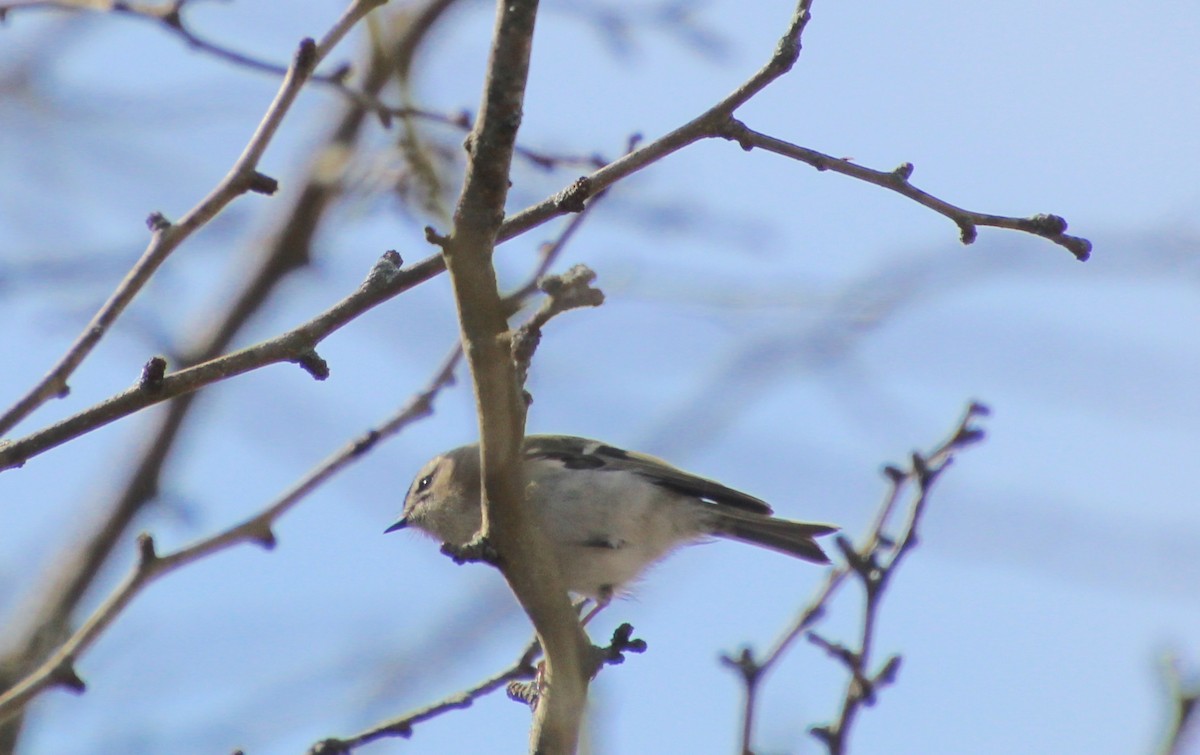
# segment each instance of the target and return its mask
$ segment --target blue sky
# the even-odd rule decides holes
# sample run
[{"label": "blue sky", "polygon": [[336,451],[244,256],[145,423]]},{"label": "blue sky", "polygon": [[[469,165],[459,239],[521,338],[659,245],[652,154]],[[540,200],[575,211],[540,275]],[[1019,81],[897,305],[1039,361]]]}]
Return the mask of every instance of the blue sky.
[{"label": "blue sky", "polygon": [[[1190,3],[816,3],[797,68],[738,113],[754,129],[878,169],[914,162],[914,184],[962,207],[1005,215],[1062,214],[1096,249],[1084,265],[1051,243],[989,228],[964,248],[952,223],[890,192],[725,142],[699,144],[628,180],[599,205],[558,266],[584,262],[597,272],[608,303],[552,322],[531,374],[530,432],[571,432],[646,451],[771,501],[781,515],[837,522],[858,536],[886,490],[878,468],[939,441],[972,398],[992,406],[988,442],[963,454],[936,487],[921,540],[887,594],[877,647],[905,658],[898,680],[855,725],[857,752],[1148,752],[1162,729],[1167,709],[1158,665],[1169,651],[1200,669],[1200,511],[1192,467],[1197,454],[1200,158],[1200,10]],[[34,709],[25,752],[295,752],[458,690],[512,662],[529,633],[499,577],[485,568],[457,568],[415,534],[383,535],[414,472],[431,453],[474,438],[471,396],[463,382],[439,398],[436,413],[340,476],[279,522],[277,550],[231,549],[151,586],[79,664],[87,694],[47,693]],[[52,14],[13,13],[0,32],[0,76],[36,59],[28,89],[7,88],[0,104],[0,303],[12,325],[0,334],[2,404],[19,395],[65,348],[145,244],[144,217],[153,209],[177,217],[225,174],[278,84],[192,51],[148,24],[98,15],[76,25]],[[257,511],[329,452],[383,418],[425,383],[456,334],[447,282],[439,278],[374,311],[321,346],[334,375],[318,384],[293,367],[274,367],[209,389],[165,477],[162,501],[138,521],[168,549],[210,534]],[[597,637],[628,620],[651,649],[597,680],[588,732],[595,753],[735,751],[740,689],[718,654],[771,644],[821,580],[820,569],[735,544],[715,543],[677,553],[598,620]],[[762,64],[788,20],[789,3],[696,3],[686,25],[662,25],[649,2],[611,6],[632,23],[617,45],[584,3],[546,3],[538,31],[521,143],[555,153],[616,155],[633,131],[652,139],[706,109]],[[249,195],[174,256],[76,377],[70,399],[49,405],[19,429],[28,432],[129,386],[147,357],[191,342],[236,284],[280,201]],[[138,452],[150,420],[134,416],[0,476],[0,607],[9,623],[54,555],[92,522]],[[291,327],[350,292],[384,249],[425,257],[421,225],[444,223],[367,192],[338,209],[318,240],[316,265],[294,277],[238,342],[248,344]],[[763,753],[819,753],[805,729],[833,715],[842,670],[802,643],[766,683],[756,743]],[[427,108],[449,112],[475,107],[492,9],[464,3],[421,59],[414,93]],[[189,18],[208,37],[283,62],[301,36],[321,34],[341,9],[325,0],[282,11],[272,2],[197,5]],[[363,753],[521,751],[529,716],[499,696],[420,727],[411,741],[372,744]],[[337,98],[316,88],[303,96],[261,166],[289,190],[303,173]],[[522,281],[553,225],[506,244],[496,259],[504,283]],[[513,211],[569,184],[577,168],[549,174],[522,166],[514,178]],[[860,609],[851,590],[835,604],[824,634],[849,640]],[[389,175],[388,134],[375,135],[378,159],[360,167],[368,179]],[[95,597],[108,591],[133,557],[132,541]],[[350,60],[357,38],[332,56]]]}]

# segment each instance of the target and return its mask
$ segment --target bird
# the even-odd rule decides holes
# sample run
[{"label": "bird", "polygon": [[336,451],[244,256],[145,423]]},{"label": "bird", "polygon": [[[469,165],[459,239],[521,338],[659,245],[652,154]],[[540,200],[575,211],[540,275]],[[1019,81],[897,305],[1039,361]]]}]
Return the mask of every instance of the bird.
[{"label": "bird", "polygon": [[[623,594],[650,567],[679,547],[717,537],[748,543],[821,565],[830,561],[815,539],[839,530],[834,525],[794,521],[773,516],[771,506],[761,499],[682,470],[662,460],[587,438],[558,435],[531,435],[522,442],[522,462],[526,485],[526,502],[551,546],[565,585],[573,593],[596,602],[599,610],[617,594]],[[401,518],[384,532],[414,528],[451,546],[462,546],[474,540],[482,525],[479,445],[473,443],[439,454],[425,464],[416,475],[405,497]]]}]

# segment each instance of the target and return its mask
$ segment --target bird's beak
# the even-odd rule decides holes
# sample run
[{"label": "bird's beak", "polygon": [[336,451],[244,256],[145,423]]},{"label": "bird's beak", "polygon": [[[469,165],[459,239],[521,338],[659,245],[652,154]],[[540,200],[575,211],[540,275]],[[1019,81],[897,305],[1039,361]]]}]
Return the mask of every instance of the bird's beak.
[{"label": "bird's beak", "polygon": [[400,530],[405,528],[410,525],[406,517],[401,517],[398,521],[384,530],[385,534]]}]

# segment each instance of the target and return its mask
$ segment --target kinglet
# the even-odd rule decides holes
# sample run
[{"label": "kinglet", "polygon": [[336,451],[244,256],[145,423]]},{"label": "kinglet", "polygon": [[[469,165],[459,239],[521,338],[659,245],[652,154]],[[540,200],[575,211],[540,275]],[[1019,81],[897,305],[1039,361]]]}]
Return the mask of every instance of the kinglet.
[{"label": "kinglet", "polygon": [[[658,459],[576,436],[526,436],[523,446],[524,473],[527,481],[527,504],[538,517],[540,526],[554,549],[567,588],[602,605],[650,566],[678,547],[712,535],[757,545],[819,564],[829,560],[813,538],[836,531],[838,527],[774,518],[767,502],[681,470]],[[460,546],[470,542],[481,528],[480,458],[478,444],[453,449],[432,459],[418,473],[407,494],[401,519],[385,532],[412,526],[450,545]]]}]

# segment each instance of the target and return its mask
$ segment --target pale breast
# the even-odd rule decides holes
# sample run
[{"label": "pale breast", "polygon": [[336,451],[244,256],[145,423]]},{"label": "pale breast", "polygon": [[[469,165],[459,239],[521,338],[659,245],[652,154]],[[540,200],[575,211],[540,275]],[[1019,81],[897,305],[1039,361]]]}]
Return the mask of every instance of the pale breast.
[{"label": "pale breast", "polygon": [[529,503],[539,512],[543,529],[558,549],[557,557],[569,589],[581,595],[596,597],[619,590],[676,547],[695,540],[708,532],[703,505],[630,473],[618,470],[565,469],[554,461],[538,461],[530,477],[540,482],[529,486]]}]

